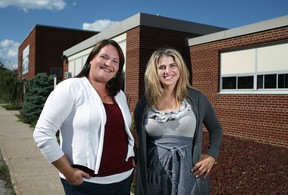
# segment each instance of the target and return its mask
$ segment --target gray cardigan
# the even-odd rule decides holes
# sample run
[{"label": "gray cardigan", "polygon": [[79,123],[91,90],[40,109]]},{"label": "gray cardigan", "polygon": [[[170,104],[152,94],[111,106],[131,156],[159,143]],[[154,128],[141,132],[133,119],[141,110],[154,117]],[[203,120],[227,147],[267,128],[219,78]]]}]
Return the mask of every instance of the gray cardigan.
[{"label": "gray cardigan", "polygon": [[[196,129],[194,137],[193,156],[193,166],[200,160],[202,152],[202,124],[204,123],[206,127],[209,132],[209,142],[208,155],[213,156],[216,160],[218,157],[220,148],[222,140],[222,128],[220,124],[212,106],[210,102],[206,96],[198,90],[190,88],[188,90],[188,100],[196,117],[197,124],[196,125]],[[135,191],[136,195],[148,195],[147,188],[146,175],[147,171],[146,169],[147,165],[146,146],[146,130],[143,123],[145,114],[148,108],[146,100],[144,96],[139,99],[139,100],[134,111],[134,115],[135,125],[138,136],[137,160],[136,175],[136,189]],[[204,178],[199,176],[196,180],[196,184],[198,188],[199,194],[210,194],[210,181],[209,177]]]}]

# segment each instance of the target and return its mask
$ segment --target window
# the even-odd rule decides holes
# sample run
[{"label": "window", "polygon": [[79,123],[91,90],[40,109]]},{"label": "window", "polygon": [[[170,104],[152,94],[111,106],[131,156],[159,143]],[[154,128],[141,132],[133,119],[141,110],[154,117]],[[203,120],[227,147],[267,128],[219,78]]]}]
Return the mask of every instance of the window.
[{"label": "window", "polygon": [[279,74],[278,77],[278,87],[279,89],[284,88],[288,88],[288,74]]},{"label": "window", "polygon": [[288,43],[281,44],[255,48],[249,49],[245,49],[237,51],[225,52],[221,53],[220,69],[221,69],[220,92],[231,91],[257,91],[257,92],[261,91],[273,90],[288,91]]},{"label": "window", "polygon": [[253,76],[244,76],[242,77],[238,77],[238,89],[253,89]]},{"label": "window", "polygon": [[51,67],[50,72],[51,75],[55,75],[56,77],[61,78],[62,76],[62,68],[58,67]]},{"label": "window", "polygon": [[226,89],[236,89],[236,77],[224,77],[223,80],[223,87],[221,88]]}]

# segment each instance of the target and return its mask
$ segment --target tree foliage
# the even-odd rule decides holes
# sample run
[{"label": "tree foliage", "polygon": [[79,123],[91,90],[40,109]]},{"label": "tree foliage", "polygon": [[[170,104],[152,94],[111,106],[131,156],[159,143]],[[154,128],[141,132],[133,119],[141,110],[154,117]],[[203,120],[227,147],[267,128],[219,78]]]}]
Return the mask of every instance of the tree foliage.
[{"label": "tree foliage", "polygon": [[17,107],[21,107],[21,98],[23,95],[23,80],[19,80],[17,77],[17,70],[13,70],[7,69],[1,62],[0,64],[0,99],[1,103],[4,103],[12,105]]},{"label": "tree foliage", "polygon": [[37,121],[39,117],[44,105],[47,98],[53,89],[54,77],[53,75],[47,76],[47,74],[45,73],[38,73],[36,76],[27,82],[27,86],[26,91],[24,97],[24,101],[23,106],[20,112],[23,118],[24,122],[32,124],[30,123]]}]

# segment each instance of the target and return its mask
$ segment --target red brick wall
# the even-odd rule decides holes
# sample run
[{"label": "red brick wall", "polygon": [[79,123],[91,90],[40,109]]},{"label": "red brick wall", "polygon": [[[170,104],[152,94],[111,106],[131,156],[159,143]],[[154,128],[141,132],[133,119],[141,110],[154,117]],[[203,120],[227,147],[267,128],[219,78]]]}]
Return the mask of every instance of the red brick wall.
[{"label": "red brick wall", "polygon": [[[98,32],[86,31],[54,27],[36,25],[31,32],[26,38],[19,48],[18,53],[20,55],[28,44],[30,45],[29,61],[29,70],[28,74],[23,75],[23,78],[32,78],[38,73],[44,72],[50,75],[51,73],[51,68],[54,67],[61,68],[63,76],[64,74],[63,68],[65,68],[68,66],[63,67],[63,61],[62,54],[63,56],[63,51],[83,41],[96,34]],[[18,58],[18,65],[23,65],[22,64],[22,58]],[[20,70],[22,75],[22,66]],[[60,76],[59,80],[63,80]]]},{"label": "red brick wall", "polygon": [[190,59],[189,48],[186,44],[186,39],[187,37],[191,38],[199,35],[175,31],[155,28],[149,27],[141,26],[136,28],[132,29],[127,32],[126,59],[126,91],[127,95],[131,98],[130,107],[130,111],[133,112],[137,102],[139,98],[144,92],[144,74],[147,63],[152,53],[157,49],[161,47],[168,46],[173,47],[181,52],[187,64],[188,68],[191,67],[190,63]]},{"label": "red brick wall", "polygon": [[251,139],[258,142],[281,146],[288,147],[288,95],[258,94],[219,94],[220,64],[220,54],[221,50],[257,45],[265,44],[277,41],[288,40],[288,27],[287,27],[236,37],[233,38],[190,47],[191,60],[192,66],[192,85],[205,93],[211,101],[221,122],[225,134],[243,138]]},{"label": "red brick wall", "polygon": [[126,93],[129,97],[131,101],[129,107],[132,113],[134,109],[138,99],[139,93],[139,74],[140,60],[139,62],[140,56],[140,47],[139,49],[140,41],[140,28],[135,28],[127,32],[126,49]]}]

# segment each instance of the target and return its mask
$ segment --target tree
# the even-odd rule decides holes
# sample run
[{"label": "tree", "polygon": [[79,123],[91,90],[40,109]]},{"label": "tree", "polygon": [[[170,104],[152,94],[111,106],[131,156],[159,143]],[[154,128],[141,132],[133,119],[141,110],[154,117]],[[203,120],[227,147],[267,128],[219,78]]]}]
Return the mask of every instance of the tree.
[{"label": "tree", "polygon": [[53,89],[54,85],[54,77],[53,75],[47,76],[47,74],[45,73],[38,73],[36,76],[27,82],[27,88],[26,92],[24,96],[24,101],[23,106],[20,112],[23,118],[24,122],[29,123],[36,122],[38,119],[42,110],[46,100],[49,95]]},{"label": "tree", "polygon": [[21,104],[20,99],[23,94],[23,80],[19,80],[17,77],[17,70],[13,70],[7,69],[0,61],[0,99],[2,103],[7,103],[14,106],[19,107],[21,107]]}]

